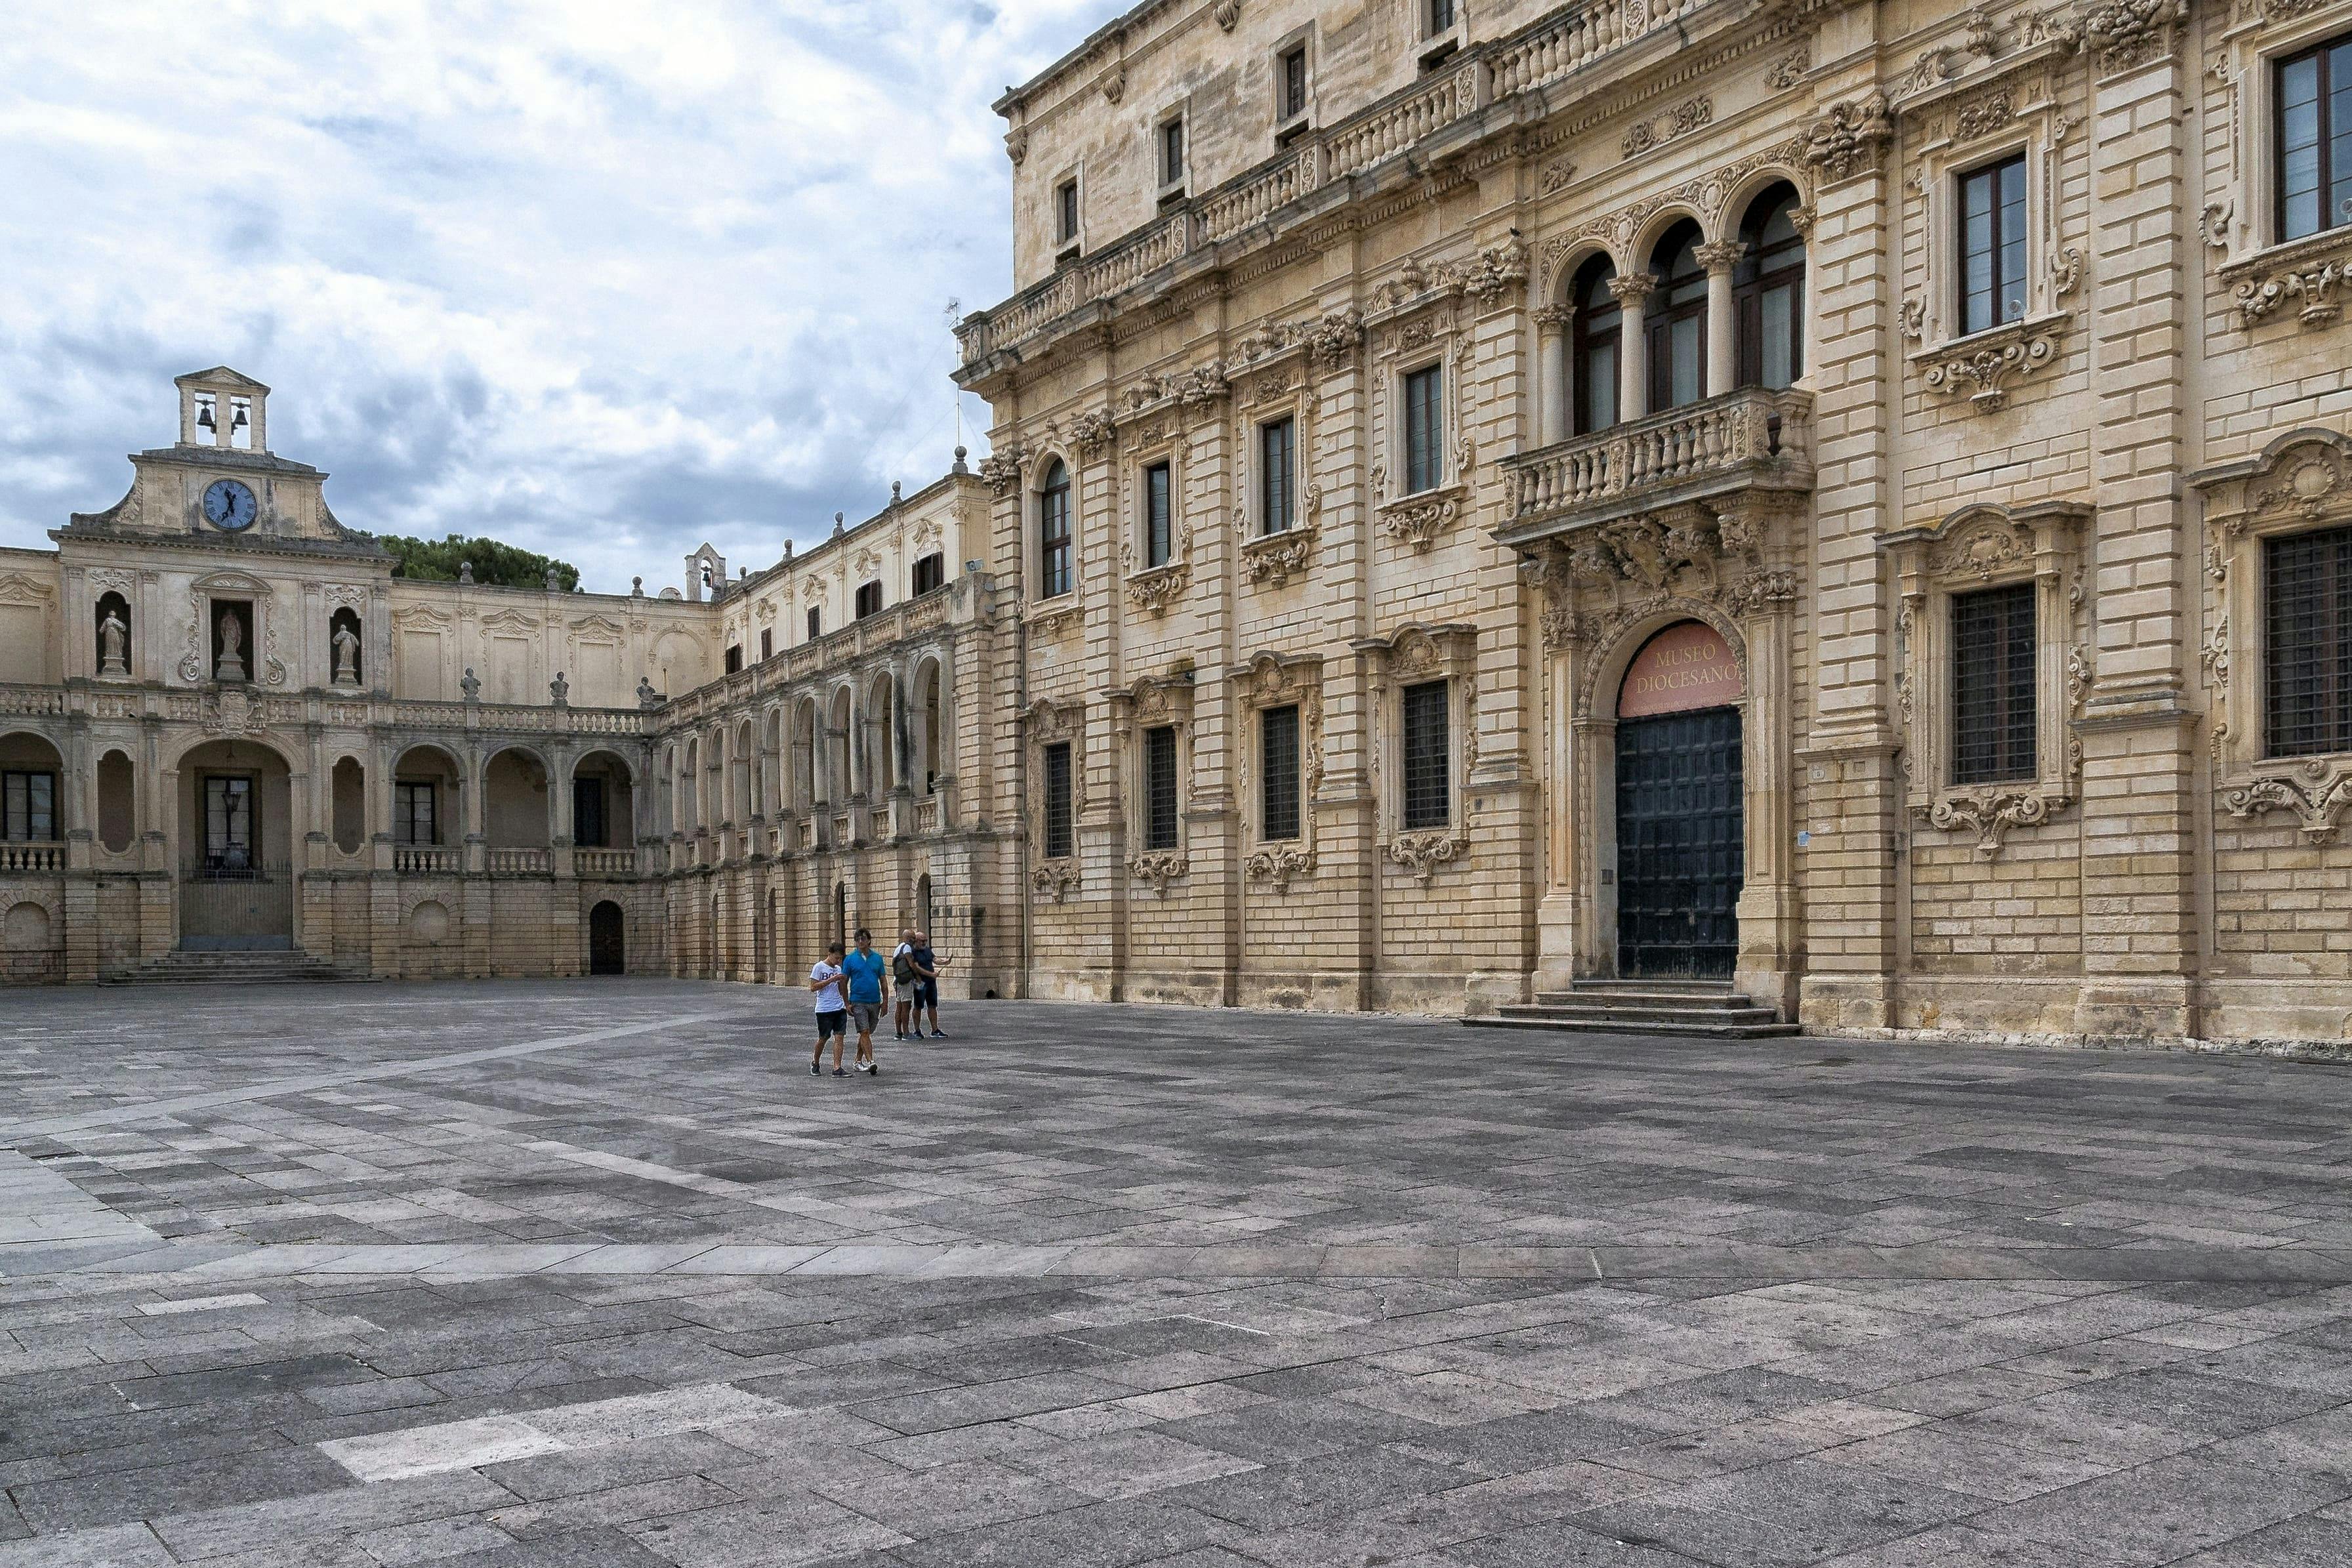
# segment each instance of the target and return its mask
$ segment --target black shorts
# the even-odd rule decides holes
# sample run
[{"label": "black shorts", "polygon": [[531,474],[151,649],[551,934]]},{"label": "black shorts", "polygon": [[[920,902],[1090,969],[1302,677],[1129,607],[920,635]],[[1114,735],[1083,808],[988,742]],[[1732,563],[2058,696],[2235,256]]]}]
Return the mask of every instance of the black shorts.
[{"label": "black shorts", "polygon": [[827,1036],[845,1035],[848,1016],[847,1010],[815,1013],[820,1045]]},{"label": "black shorts", "polygon": [[936,1010],[938,1004],[937,983],[935,979],[919,979],[911,984],[911,993],[914,1007]]}]

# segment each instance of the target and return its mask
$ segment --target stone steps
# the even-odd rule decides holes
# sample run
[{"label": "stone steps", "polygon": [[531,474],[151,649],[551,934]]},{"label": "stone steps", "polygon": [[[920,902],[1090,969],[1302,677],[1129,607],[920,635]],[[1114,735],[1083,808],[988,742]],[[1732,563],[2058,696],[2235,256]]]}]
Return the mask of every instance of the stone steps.
[{"label": "stone steps", "polygon": [[100,977],[104,983],[122,984],[260,984],[363,982],[373,978],[299,950],[174,952],[129,968],[110,971]]},{"label": "stone steps", "polygon": [[1799,1025],[1780,1021],[1776,1012],[1718,983],[1644,980],[1629,982],[1580,981],[1568,992],[1539,992],[1534,1003],[1504,1005],[1495,1016],[1465,1018],[1464,1023],[1475,1026],[1642,1036],[1755,1038],[1793,1036],[1801,1032]]}]

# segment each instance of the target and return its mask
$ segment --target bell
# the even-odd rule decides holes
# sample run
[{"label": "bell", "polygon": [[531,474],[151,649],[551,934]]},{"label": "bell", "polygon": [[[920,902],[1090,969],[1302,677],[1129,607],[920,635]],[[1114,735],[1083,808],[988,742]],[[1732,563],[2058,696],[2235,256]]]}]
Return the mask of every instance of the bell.
[{"label": "bell", "polygon": [[217,429],[211,403],[204,403],[199,405],[196,423],[197,427],[207,430]]},{"label": "bell", "polygon": [[232,431],[247,428],[249,423],[247,408],[242,405],[235,405],[233,408]]}]

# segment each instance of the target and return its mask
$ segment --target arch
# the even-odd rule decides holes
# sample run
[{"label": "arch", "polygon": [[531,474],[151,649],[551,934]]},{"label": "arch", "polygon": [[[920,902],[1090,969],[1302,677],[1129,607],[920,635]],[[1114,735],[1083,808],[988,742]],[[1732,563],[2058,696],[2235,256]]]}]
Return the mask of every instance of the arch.
[{"label": "arch", "polygon": [[700,782],[699,738],[689,734],[679,755],[676,805],[676,830],[689,834],[698,831],[702,825],[699,810]]},{"label": "arch", "polygon": [[626,924],[625,913],[618,903],[611,900],[602,900],[591,908],[589,921],[589,952],[588,972],[592,976],[622,975],[626,973]]},{"label": "arch", "polygon": [[46,904],[11,892],[12,901],[0,917],[0,948],[12,955],[47,952],[53,944],[52,934],[56,921]]},{"label": "arch", "polygon": [[1549,258],[1550,269],[1545,280],[1547,302],[1561,306],[1573,305],[1576,279],[1597,257],[1606,263],[1612,271],[1617,270],[1616,258],[1602,236],[1587,234],[1557,242]]},{"label": "arch", "polygon": [[101,847],[110,853],[121,854],[129,849],[135,836],[137,794],[134,767],[130,753],[118,747],[105,749],[97,764],[97,833]]},{"label": "arch", "polygon": [[754,727],[748,716],[736,723],[728,752],[726,820],[740,827],[759,815],[755,792],[759,772],[754,754]]},{"label": "arch", "polygon": [[1743,690],[1749,689],[1748,649],[1736,622],[1715,605],[1693,599],[1671,598],[1630,619],[1605,637],[1596,647],[1576,701],[1577,716],[1613,717],[1613,705],[1597,703],[1601,693],[1616,693],[1635,657],[1657,632],[1682,621],[1700,621],[1721,635],[1740,671]]},{"label": "arch", "polygon": [[785,753],[784,710],[781,704],[769,706],[764,711],[761,726],[760,752],[761,778],[758,808],[761,814],[772,819],[780,816],[786,808],[786,785],[783,771]]},{"label": "arch", "polygon": [[1675,202],[1661,206],[1645,216],[1634,230],[1622,257],[1619,258],[1621,270],[1643,270],[1652,268],[1661,245],[1672,231],[1686,222],[1698,236],[1693,243],[1703,243],[1716,237],[1709,233],[1706,217],[1698,207],[1687,202]]},{"label": "arch", "polygon": [[570,784],[572,841],[577,847],[593,848],[626,848],[635,839],[635,776],[626,758],[611,750],[598,749],[584,753],[572,763]]},{"label": "arch", "polygon": [[1619,272],[1607,250],[1598,249],[1588,255],[1570,281],[1570,330],[1568,345],[1571,434],[1586,435],[1608,428],[1619,421],[1622,372],[1622,310],[1610,287]]},{"label": "arch", "polygon": [[928,939],[931,935],[934,912],[933,884],[931,876],[926,872],[918,877],[916,888],[916,921],[918,930]]},{"label": "arch", "polygon": [[1733,273],[1733,300],[1738,346],[1738,384],[1783,389],[1804,374],[1805,301],[1808,259],[1805,238],[1795,216],[1801,210],[1801,194],[1796,185],[1783,179],[1763,185],[1743,207],[1730,208],[1743,248]]},{"label": "arch", "polygon": [[292,862],[297,843],[292,764],[278,748],[254,738],[205,739],[182,752],[176,777],[180,942],[184,950],[206,951],[287,947],[296,932]]},{"label": "arch", "polygon": [[805,696],[795,704],[793,725],[793,784],[795,809],[805,812],[814,810],[819,800],[820,763],[822,753],[819,710],[815,697]]},{"label": "arch", "polygon": [[1698,218],[1692,216],[1660,231],[1647,253],[1646,268],[1655,283],[1642,312],[1649,377],[1647,409],[1653,414],[1696,402],[1728,388],[1709,387],[1707,375],[1709,289],[1706,268],[1696,254],[1706,237]]},{"label": "arch", "polygon": [[861,769],[866,794],[877,796],[896,787],[902,775],[898,742],[898,689],[895,673],[885,668],[868,676],[861,712]]},{"label": "arch", "polygon": [[481,827],[487,843],[493,847],[543,848],[551,847],[553,830],[552,785],[555,772],[539,749],[518,741],[499,743],[484,760],[481,773],[483,816]]},{"label": "arch", "polygon": [[[169,772],[180,768],[190,754],[206,746],[220,743],[218,739],[199,731],[165,742],[159,757],[159,771]],[[305,760],[280,737],[266,733],[258,733],[235,737],[236,744],[258,747],[291,772],[300,772]]]},{"label": "arch", "polygon": [[826,800],[837,807],[850,799],[855,788],[851,760],[851,750],[854,739],[854,702],[851,688],[845,683],[835,687],[831,700],[826,729]]},{"label": "arch", "polygon": [[392,772],[391,802],[394,815],[390,831],[395,844],[423,847],[452,844],[461,837],[466,773],[455,754],[446,747],[432,742],[409,744],[395,756]]},{"label": "arch", "polygon": [[1801,194],[1807,184],[1802,170],[1790,164],[1769,162],[1745,172],[1725,190],[1721,200],[1716,207],[1717,220],[1709,239],[1738,238],[1741,223],[1757,200],[1773,187],[1785,184]]},{"label": "arch", "polygon": [[933,653],[918,659],[913,680],[909,723],[910,754],[908,781],[925,794],[933,793],[943,767],[945,670],[942,658]]}]

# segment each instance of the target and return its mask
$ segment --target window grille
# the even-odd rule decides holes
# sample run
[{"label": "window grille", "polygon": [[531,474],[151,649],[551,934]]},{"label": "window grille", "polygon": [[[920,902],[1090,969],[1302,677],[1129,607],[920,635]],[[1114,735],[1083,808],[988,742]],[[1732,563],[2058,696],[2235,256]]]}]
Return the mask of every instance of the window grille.
[{"label": "window grille", "polygon": [[2352,751],[2352,526],[2269,539],[2264,542],[2265,750],[2269,755],[2286,756]]},{"label": "window grille", "polygon": [[2034,777],[2036,771],[2036,637],[2034,584],[2027,583],[1958,595],[1952,602],[1954,748],[1953,783],[1962,784]]},{"label": "window grille", "polygon": [[1433,365],[1408,374],[1404,382],[1406,489],[1410,494],[1435,488],[1442,479],[1444,421],[1442,404],[1443,367]]},{"label": "window grille", "polygon": [[1044,749],[1045,785],[1045,857],[1049,859],[1067,858],[1074,853],[1074,828],[1072,779],[1072,747],[1067,742],[1051,744]]},{"label": "window grille", "polygon": [[1146,567],[1158,567],[1169,563],[1172,554],[1172,500],[1171,486],[1171,471],[1170,464],[1163,462],[1150,465],[1145,471]]},{"label": "window grille", "polygon": [[1279,75],[1278,121],[1286,122],[1303,115],[1307,110],[1307,51],[1303,44],[1287,51],[1281,57]]},{"label": "window grille", "polygon": [[1406,688],[1402,695],[1402,826],[1408,830],[1445,827],[1450,824],[1449,733],[1449,682],[1439,680]]},{"label": "window grille", "polygon": [[1178,757],[1176,731],[1171,725],[1149,729],[1145,733],[1145,847],[1150,850],[1170,850],[1179,847]]},{"label": "window grille", "polygon": [[1296,704],[1264,710],[1261,714],[1262,785],[1261,838],[1266,841],[1296,840],[1301,834],[1299,712]]}]

